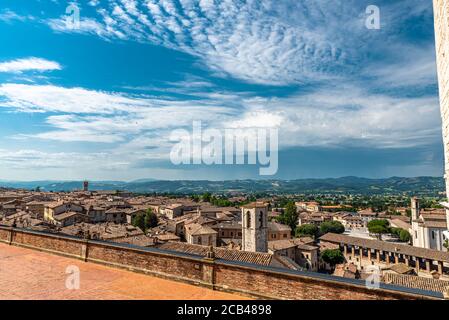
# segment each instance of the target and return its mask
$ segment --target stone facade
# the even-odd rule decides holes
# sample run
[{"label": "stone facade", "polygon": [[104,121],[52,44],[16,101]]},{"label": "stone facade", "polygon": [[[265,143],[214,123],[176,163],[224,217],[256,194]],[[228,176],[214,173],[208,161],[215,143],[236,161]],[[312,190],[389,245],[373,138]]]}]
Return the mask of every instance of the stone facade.
[{"label": "stone facade", "polygon": [[[436,41],[437,64],[438,68],[439,89],[440,95],[441,114],[443,122],[443,133],[445,152],[446,178],[449,178],[449,0],[434,0],[435,31]],[[449,187],[446,190],[449,196]],[[449,179],[446,179],[448,187]]]},{"label": "stone facade", "polygon": [[414,196],[411,200],[411,206],[412,236],[413,246],[423,248],[431,249],[435,250],[446,251],[443,245],[444,243],[444,233],[447,229],[446,218],[443,214],[427,214],[421,211],[420,206],[419,199]]},{"label": "stone facade", "polygon": [[253,203],[255,204],[250,204],[242,208],[242,251],[261,252],[268,252],[268,210],[267,206],[261,204]]},{"label": "stone facade", "polygon": [[[449,199],[449,0],[434,0],[435,35],[436,41],[437,66],[438,70],[439,89],[442,123],[443,138],[445,158],[445,170],[446,192]],[[449,222],[449,208],[447,208],[446,212],[447,219]]]}]

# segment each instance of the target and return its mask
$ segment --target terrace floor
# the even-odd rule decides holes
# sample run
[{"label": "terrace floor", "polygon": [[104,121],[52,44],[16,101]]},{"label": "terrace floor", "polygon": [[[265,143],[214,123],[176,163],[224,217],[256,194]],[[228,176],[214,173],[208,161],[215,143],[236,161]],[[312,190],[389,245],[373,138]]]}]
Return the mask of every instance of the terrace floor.
[{"label": "terrace floor", "polygon": [[[229,300],[246,299],[240,296],[216,291],[192,285],[172,281],[95,264],[23,248],[0,244],[0,299],[5,300],[34,299],[39,300],[155,300]],[[68,289],[66,283],[73,288],[77,284],[73,272],[79,268],[79,289]]]}]

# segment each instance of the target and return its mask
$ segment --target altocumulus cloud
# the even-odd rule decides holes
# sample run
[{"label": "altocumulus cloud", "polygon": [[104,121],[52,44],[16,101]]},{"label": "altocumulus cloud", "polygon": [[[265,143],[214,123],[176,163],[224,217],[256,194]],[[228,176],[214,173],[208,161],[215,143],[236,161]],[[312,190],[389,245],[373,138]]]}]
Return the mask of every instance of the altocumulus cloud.
[{"label": "altocumulus cloud", "polygon": [[[379,68],[370,66],[365,70],[365,56],[379,54],[396,59],[400,41],[393,32],[401,27],[396,21],[404,21],[409,16],[418,16],[431,10],[431,4],[422,4],[422,0],[409,0],[405,5],[407,10],[398,10],[398,4],[382,1],[382,20],[389,26],[378,32],[368,32],[365,26],[365,9],[368,4],[357,0],[348,0],[337,4],[332,0],[275,1],[271,0],[249,1],[178,0],[148,1],[126,0],[112,0],[107,3],[95,1],[89,4],[95,8],[94,15],[83,17],[80,28],[76,30],[67,28],[64,17],[48,19],[46,23],[55,31],[93,34],[105,39],[131,40],[159,45],[185,52],[200,58],[206,66],[218,76],[231,77],[254,83],[270,85],[283,85],[341,79],[342,76],[362,71],[368,73]],[[409,47],[401,53],[413,53],[416,48]]]}]

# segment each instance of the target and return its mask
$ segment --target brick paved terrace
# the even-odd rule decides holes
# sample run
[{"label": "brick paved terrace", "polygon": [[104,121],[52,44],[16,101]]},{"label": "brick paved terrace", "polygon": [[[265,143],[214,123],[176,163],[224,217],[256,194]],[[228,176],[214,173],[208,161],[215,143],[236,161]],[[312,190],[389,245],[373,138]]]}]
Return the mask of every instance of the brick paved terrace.
[{"label": "brick paved terrace", "polygon": [[[143,299],[158,300],[218,300],[245,299],[240,296],[216,291],[187,284],[166,280],[150,276],[90,263],[86,263],[75,259],[71,259],[27,249],[0,244],[0,299],[16,300],[21,299],[60,300],[75,299],[86,300],[99,299],[114,300],[118,299],[129,300]],[[71,275],[66,273],[68,266],[77,266],[80,271],[80,289],[66,289],[66,281]]]}]

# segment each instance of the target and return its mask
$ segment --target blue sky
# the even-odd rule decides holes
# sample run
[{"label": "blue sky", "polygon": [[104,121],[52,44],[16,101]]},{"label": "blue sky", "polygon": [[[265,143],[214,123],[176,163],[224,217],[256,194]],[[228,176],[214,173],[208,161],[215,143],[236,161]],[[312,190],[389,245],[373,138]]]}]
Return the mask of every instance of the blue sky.
[{"label": "blue sky", "polygon": [[[260,178],[257,166],[173,166],[168,159],[173,143],[168,140],[172,131],[181,128],[190,128],[194,120],[200,120],[205,127],[218,129],[256,126],[277,128],[279,132],[279,169],[276,178],[336,177],[351,175],[370,177],[442,175],[443,160],[434,45],[432,2],[419,0],[375,1],[353,0],[337,1],[287,0],[283,1],[203,0],[95,0],[74,2],[80,9],[80,29],[69,28],[66,22],[66,9],[71,2],[59,0],[1,0],[0,12],[0,179],[28,180],[53,179],[131,180],[145,178],[170,179],[233,179]],[[366,7],[373,4],[380,8],[381,30],[370,30],[365,27]]]}]

